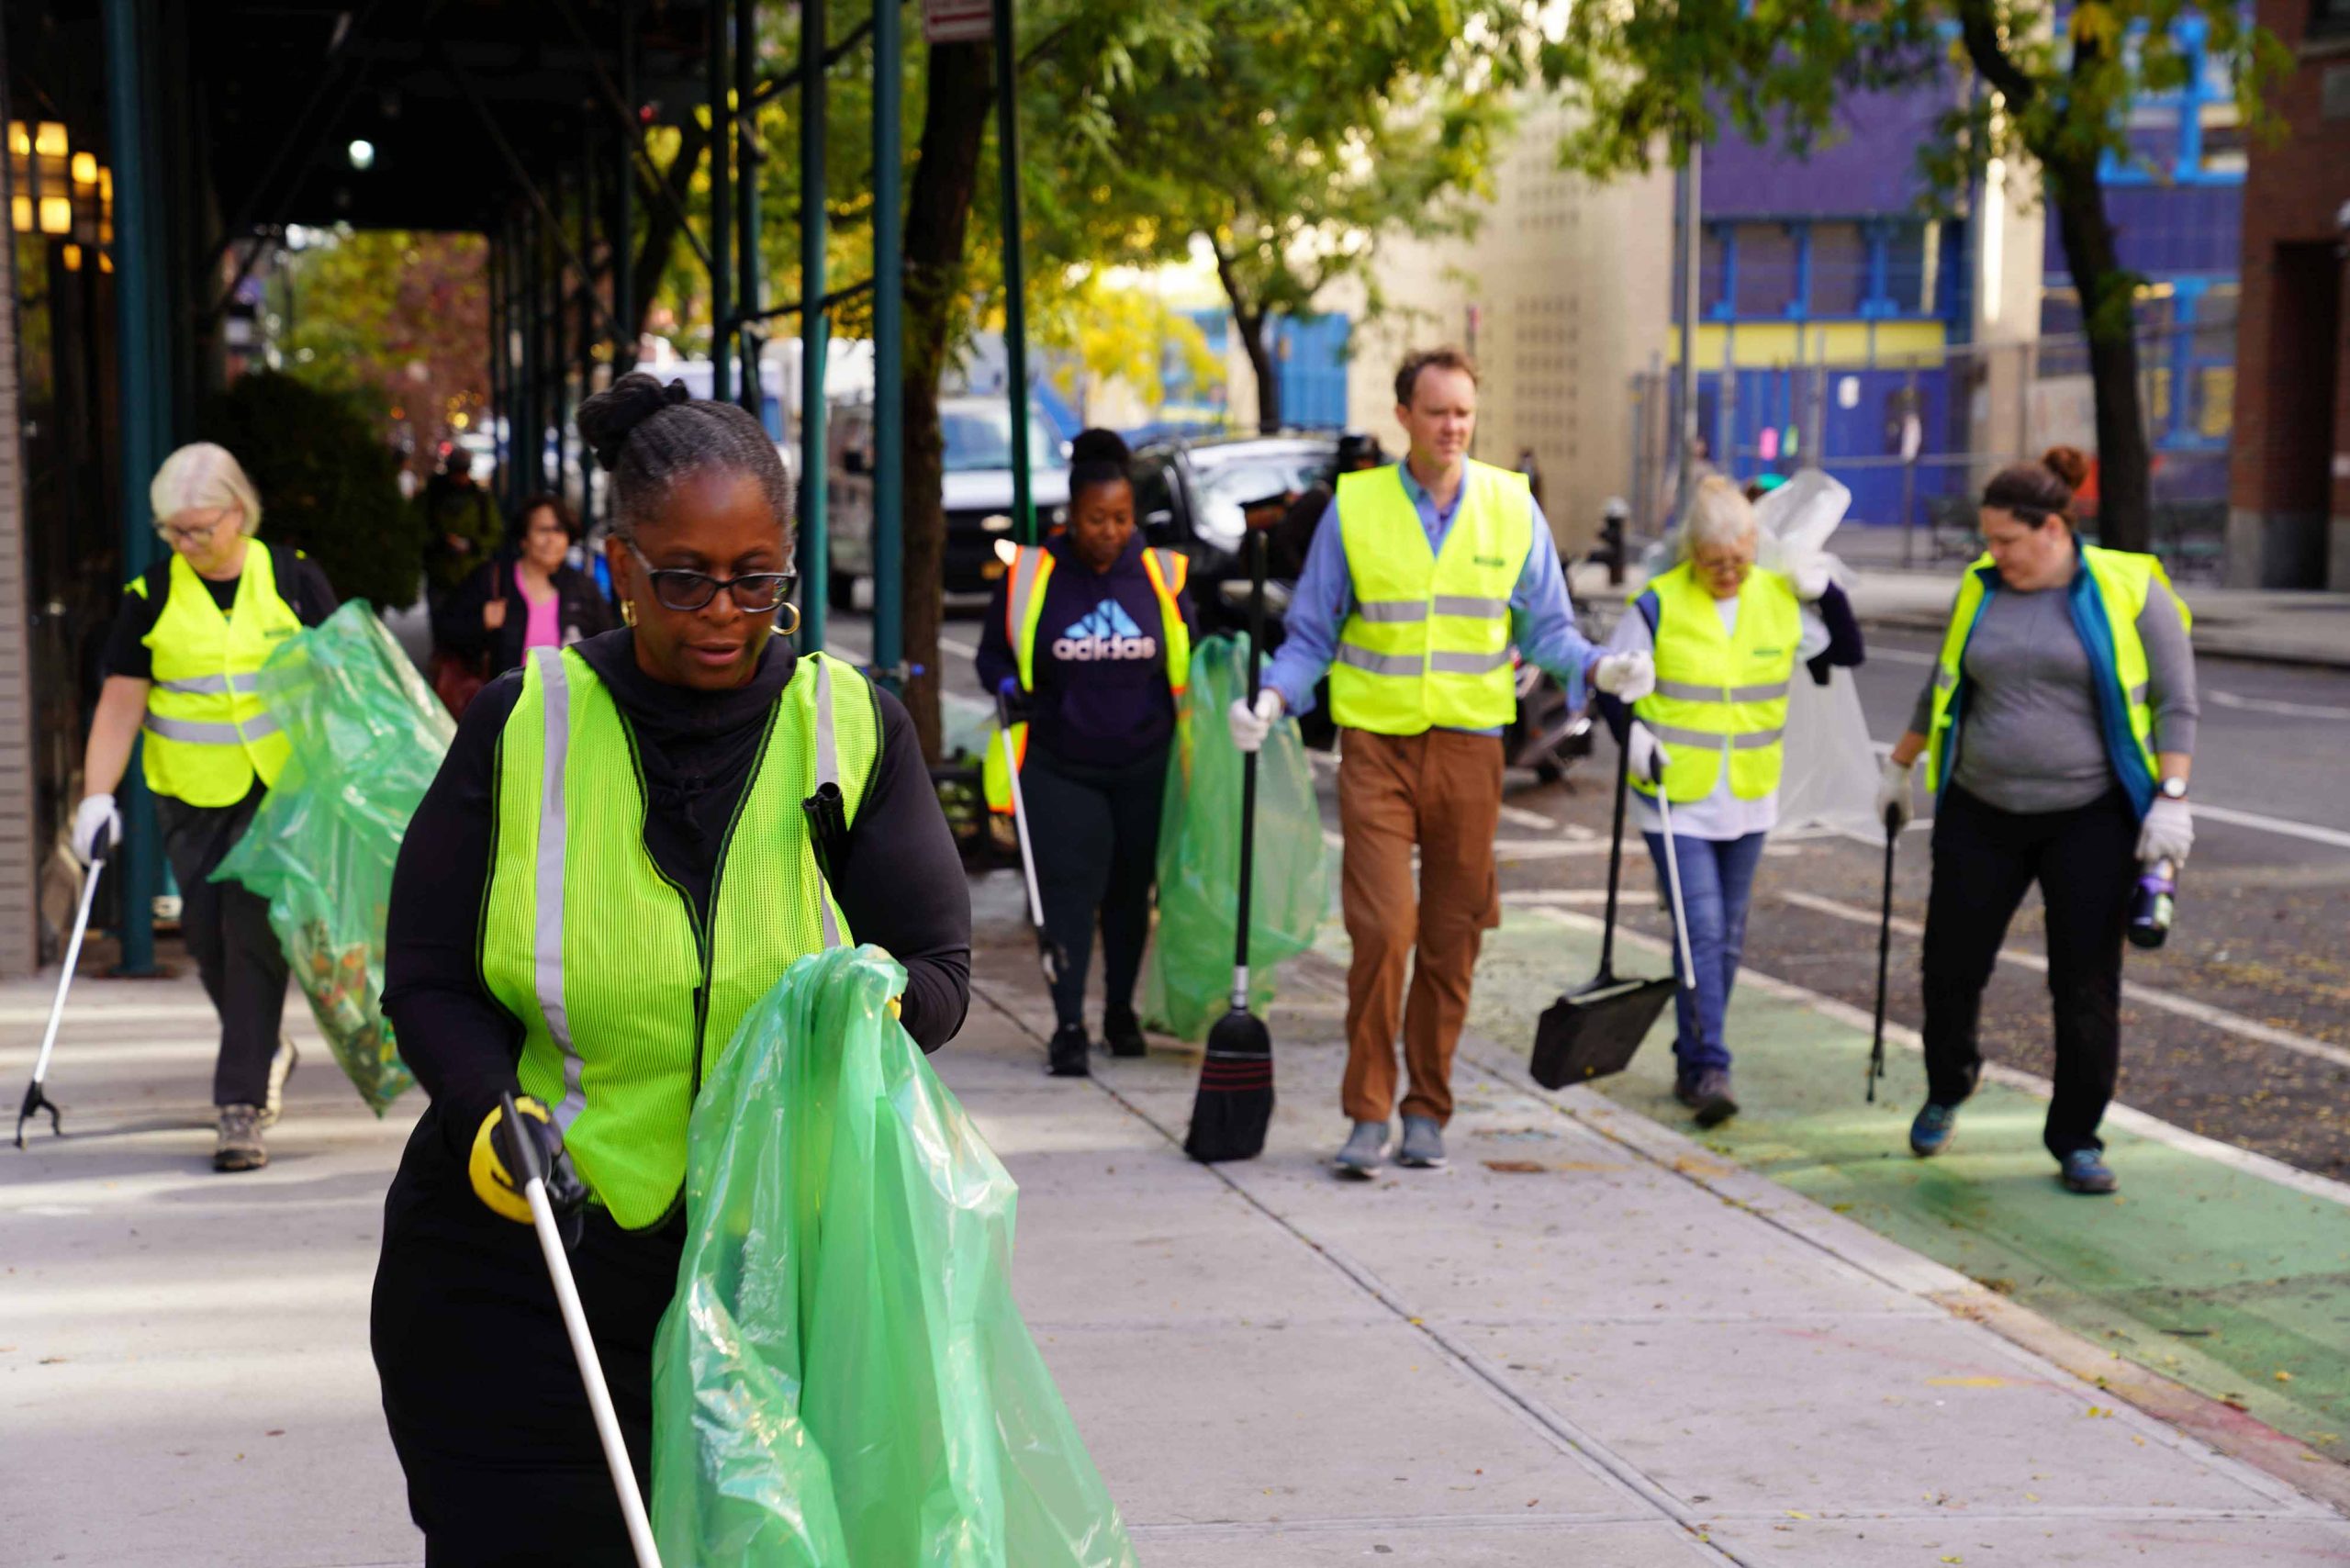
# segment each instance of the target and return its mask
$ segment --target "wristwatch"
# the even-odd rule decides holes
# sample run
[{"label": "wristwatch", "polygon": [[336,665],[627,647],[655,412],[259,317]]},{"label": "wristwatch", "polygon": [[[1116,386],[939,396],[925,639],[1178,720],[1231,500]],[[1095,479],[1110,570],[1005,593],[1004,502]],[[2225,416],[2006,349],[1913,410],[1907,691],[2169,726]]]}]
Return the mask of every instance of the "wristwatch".
[{"label": "wristwatch", "polygon": [[2158,786],[2158,793],[2165,799],[2178,801],[2186,799],[2188,790],[2188,780],[2182,778],[2173,777],[2161,780]]}]

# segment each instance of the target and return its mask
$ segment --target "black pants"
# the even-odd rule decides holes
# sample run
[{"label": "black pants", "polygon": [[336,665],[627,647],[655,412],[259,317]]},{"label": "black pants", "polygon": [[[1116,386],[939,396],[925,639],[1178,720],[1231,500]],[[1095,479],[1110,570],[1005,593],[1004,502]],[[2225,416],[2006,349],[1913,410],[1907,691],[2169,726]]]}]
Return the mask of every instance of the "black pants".
[{"label": "black pants", "polygon": [[1113,1014],[1129,1011],[1147,935],[1168,751],[1164,745],[1118,768],[1089,767],[1060,760],[1032,743],[1020,775],[1046,930],[1069,959],[1053,998],[1059,1025],[1080,1025],[1097,911],[1102,937],[1106,1009]]},{"label": "black pants", "polygon": [[[410,1514],[426,1537],[428,1568],[633,1568],[633,1556],[577,1370],[532,1226],[494,1215],[476,1196],[453,1146],[470,1139],[444,1133],[437,1109],[428,1111],[412,1136],[386,1204],[385,1238],[373,1295],[371,1337],[390,1434],[407,1478]],[[593,1210],[570,1261],[640,1485],[650,1502],[651,1346],[675,1287],[686,1232],[682,1212],[652,1231],[627,1233]]]},{"label": "black pants", "polygon": [[154,798],[165,851],[182,898],[182,932],[222,1026],[213,1089],[215,1105],[260,1105],[265,1101],[270,1063],[279,1042],[289,968],[268,917],[268,902],[237,882],[214,883],[209,877],[243,835],[265,791],[259,783],[235,806],[207,809],[161,794]]},{"label": "black pants", "polygon": [[2119,789],[2087,806],[2065,812],[2018,814],[1990,807],[1953,784],[1937,805],[1932,837],[1932,879],[1924,944],[1924,1045],[1931,1101],[1953,1105],[1971,1093],[1982,1067],[1976,1035],[1981,997],[2014,913],[2031,882],[2040,882],[2046,913],[2048,975],[2054,1029],[2053,1093],[2043,1133],[2044,1145],[2060,1159],[2078,1148],[2102,1149],[2097,1129],[2115,1087],[2119,1057],[2119,1005],[2125,927],[2135,873],[2136,818]]}]

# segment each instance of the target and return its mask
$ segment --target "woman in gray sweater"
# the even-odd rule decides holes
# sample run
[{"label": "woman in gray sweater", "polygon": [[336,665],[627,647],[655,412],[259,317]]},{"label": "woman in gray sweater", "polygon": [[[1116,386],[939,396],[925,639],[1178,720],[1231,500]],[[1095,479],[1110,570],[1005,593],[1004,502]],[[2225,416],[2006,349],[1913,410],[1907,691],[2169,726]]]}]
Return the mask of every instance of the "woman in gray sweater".
[{"label": "woman in gray sweater", "polygon": [[1911,769],[1922,754],[1936,802],[1923,971],[1929,1100],[1912,1123],[1910,1147],[1922,1159],[1945,1148],[1982,1069],[1976,1036],[1980,1000],[2016,907],[2035,880],[2044,899],[2055,1050],[2053,1093],[2042,1137],[2068,1190],[2093,1194],[2116,1190],[2097,1131],[2118,1076],[2121,970],[2129,903],[2141,862],[2185,862],[2194,836],[2186,798],[2198,712],[2188,614],[2154,556],[2086,546],[2075,537],[2072,498],[2088,465],[2077,450],[2061,447],[1996,475],[1983,495],[1979,523],[1988,551],[1963,578],[1941,655],[1905,733],[1886,761],[1878,807],[1904,823],[1910,817]]}]

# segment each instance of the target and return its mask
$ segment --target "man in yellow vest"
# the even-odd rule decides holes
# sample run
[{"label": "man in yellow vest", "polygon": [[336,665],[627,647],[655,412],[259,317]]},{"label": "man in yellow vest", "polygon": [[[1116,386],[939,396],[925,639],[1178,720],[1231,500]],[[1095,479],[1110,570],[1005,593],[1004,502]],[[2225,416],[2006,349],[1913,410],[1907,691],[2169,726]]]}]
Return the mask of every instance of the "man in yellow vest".
[{"label": "man in yellow vest", "polygon": [[75,815],[71,846],[85,862],[120,835],[114,792],[143,733],[143,768],[182,902],[181,929],[222,1025],[213,1091],[219,1120],[214,1166],[224,1172],[257,1169],[268,1161],[262,1130],[276,1119],[284,1081],[297,1058],[280,1026],[289,969],[261,898],[234,883],[213,883],[209,876],[241,837],[288,756],[288,745],[255,689],[254,678],[274,647],[335,610],[336,597],[319,568],[293,548],[253,541],[262,516],[259,499],[234,456],[218,445],[198,442],[173,453],[151,482],[152,512],[173,554],[129,585],[106,650],[106,673],[84,762],[84,796]]},{"label": "man in yellow vest", "polygon": [[1343,911],[1352,946],[1343,1107],[1354,1128],[1335,1163],[1341,1174],[1368,1179],[1385,1159],[1396,1094],[1395,1041],[1401,1031],[1407,1080],[1398,1163],[1425,1170],[1444,1164],[1442,1129],[1453,1110],[1449,1077],[1483,932],[1499,923],[1494,848],[1505,774],[1499,732],[1515,714],[1513,649],[1561,679],[1578,706],[1586,679],[1629,702],[1649,693],[1654,676],[1646,654],[1603,657],[1576,628],[1553,538],[1523,476],[1467,458],[1476,420],[1477,372],[1467,354],[1449,347],[1413,353],[1396,375],[1396,418],[1410,440],[1405,463],[1345,475],[1312,545],[1258,704],[1236,702],[1227,714],[1236,745],[1253,751],[1281,715],[1307,711],[1326,670],[1343,746],[1337,786],[1344,846]]}]

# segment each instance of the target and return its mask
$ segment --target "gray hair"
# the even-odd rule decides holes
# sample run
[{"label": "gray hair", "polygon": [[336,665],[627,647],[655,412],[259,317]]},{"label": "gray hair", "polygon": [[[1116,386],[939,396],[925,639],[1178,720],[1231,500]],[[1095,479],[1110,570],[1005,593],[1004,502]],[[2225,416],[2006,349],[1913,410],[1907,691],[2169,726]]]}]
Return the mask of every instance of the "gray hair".
[{"label": "gray hair", "polygon": [[638,524],[656,515],[681,481],[708,470],[729,472],[758,481],[785,536],[787,555],[791,551],[794,507],[789,482],[767,432],[753,414],[732,403],[692,398],[683,382],[674,381],[666,388],[650,375],[632,372],[582,402],[575,418],[577,430],[612,478],[614,499],[613,532],[624,540],[633,539]]},{"label": "gray hair", "polygon": [[150,495],[152,525],[159,534],[166,532],[167,519],[188,510],[214,510],[234,506],[241,510],[241,532],[249,537],[258,532],[263,510],[255,488],[233,454],[216,443],[200,442],[179,447],[165,459],[151,480]]},{"label": "gray hair", "polygon": [[1751,506],[1735,484],[1718,474],[1706,476],[1695,491],[1678,543],[1678,559],[1691,560],[1701,544],[1732,545],[1750,539],[1759,543],[1760,527]]}]

